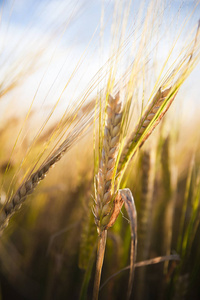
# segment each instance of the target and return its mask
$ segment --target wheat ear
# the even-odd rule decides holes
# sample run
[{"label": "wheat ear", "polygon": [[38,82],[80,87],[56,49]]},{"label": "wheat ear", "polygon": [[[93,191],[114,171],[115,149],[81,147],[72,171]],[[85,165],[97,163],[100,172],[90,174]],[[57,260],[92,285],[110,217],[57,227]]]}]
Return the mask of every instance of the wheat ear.
[{"label": "wheat ear", "polygon": [[106,121],[105,125],[103,141],[102,150],[102,154],[100,159],[99,170],[97,177],[97,191],[96,204],[94,208],[95,223],[96,223],[99,233],[106,229],[112,225],[110,221],[114,207],[112,199],[116,192],[112,187],[112,180],[115,175],[115,169],[119,148],[120,133],[122,116],[121,108],[122,106],[118,93],[114,99],[110,94],[108,98],[108,103],[106,113]]},{"label": "wheat ear", "polygon": [[[142,146],[143,144],[152,132],[162,119],[165,114],[169,108],[174,99],[176,95],[176,93],[173,94],[173,95],[168,102],[164,109],[159,115],[155,122],[153,122],[152,126],[150,126],[148,130],[147,129],[147,128],[153,120],[160,109],[169,95],[171,90],[171,88],[165,89],[163,92],[160,87],[159,89],[143,114],[140,120],[135,129],[130,136],[126,142],[122,151],[119,161],[117,173],[118,173],[118,178],[120,174],[124,169],[127,163],[133,156],[136,152],[137,148]],[[146,134],[145,135],[145,131],[147,131]]]},{"label": "wheat ear", "polygon": [[[79,129],[75,129],[71,134],[52,154],[36,171],[27,178],[25,182],[23,182],[16,192],[2,208],[0,212],[0,233],[6,228],[12,215],[18,210],[19,210],[22,204],[26,199],[26,197],[32,193],[37,185],[43,180],[51,167],[57,162],[61,159],[64,154],[83,131],[87,127],[86,125]],[[89,122],[84,123],[89,125]]]}]

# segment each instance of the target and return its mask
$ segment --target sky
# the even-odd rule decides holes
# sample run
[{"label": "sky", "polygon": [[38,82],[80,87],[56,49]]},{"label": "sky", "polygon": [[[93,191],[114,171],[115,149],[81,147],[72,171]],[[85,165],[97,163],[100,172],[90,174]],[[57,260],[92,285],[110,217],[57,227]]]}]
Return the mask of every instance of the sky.
[{"label": "sky", "polygon": [[[67,0],[1,0],[0,47],[0,79],[4,85],[9,83],[16,72],[27,71],[31,76],[26,76],[25,85],[21,85],[14,94],[10,93],[12,100],[17,97],[17,108],[22,103],[22,110],[27,110],[33,98],[35,107],[39,107],[46,112],[57,100],[62,95],[61,110],[78,97],[90,86],[90,82],[100,68],[108,60],[113,45],[118,42],[113,40],[114,32],[121,21],[120,12],[127,12],[123,9],[129,1],[118,1],[121,8],[118,13],[119,23],[116,19],[115,28],[112,27],[113,10],[117,2],[113,0],[77,0],[73,1]],[[164,37],[160,43],[159,51],[157,52],[158,64],[164,61],[172,43],[185,19],[198,1],[187,0],[185,1],[173,0],[166,5],[166,1],[160,1],[164,8],[163,25],[159,25],[161,29],[161,35],[168,28]],[[182,88],[185,98],[189,98],[190,104],[199,105],[199,84],[200,70],[199,65],[188,80],[189,90],[186,83]],[[127,34],[135,27],[139,26],[138,18],[142,22],[143,18],[142,14],[147,10],[148,1],[144,1],[143,12],[139,17],[139,1],[133,1],[127,21]],[[177,44],[177,50],[184,44],[188,33],[197,23],[200,16],[199,5],[187,25]],[[126,48],[126,53],[119,64],[119,70],[124,71],[123,67],[131,61],[131,51],[134,44],[132,40]],[[98,86],[91,95],[92,96],[106,83],[102,80],[102,84]],[[4,100],[2,111],[5,115],[8,106]],[[64,93],[62,93],[68,81],[70,81]],[[156,43],[153,36],[151,45]],[[139,38],[140,30],[134,38]]]}]

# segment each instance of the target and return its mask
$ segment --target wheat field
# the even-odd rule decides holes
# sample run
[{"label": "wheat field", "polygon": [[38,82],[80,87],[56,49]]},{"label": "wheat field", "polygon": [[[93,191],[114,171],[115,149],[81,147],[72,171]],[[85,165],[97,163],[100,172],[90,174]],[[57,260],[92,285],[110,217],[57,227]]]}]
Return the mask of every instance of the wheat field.
[{"label": "wheat field", "polygon": [[200,246],[199,242],[200,228],[200,160],[199,117],[200,40],[199,1],[166,0],[130,1],[111,0],[85,1],[51,0],[35,1],[10,0],[1,2],[0,32],[0,185],[0,300],[18,299],[22,300],[85,299],[137,299],[200,299]]}]

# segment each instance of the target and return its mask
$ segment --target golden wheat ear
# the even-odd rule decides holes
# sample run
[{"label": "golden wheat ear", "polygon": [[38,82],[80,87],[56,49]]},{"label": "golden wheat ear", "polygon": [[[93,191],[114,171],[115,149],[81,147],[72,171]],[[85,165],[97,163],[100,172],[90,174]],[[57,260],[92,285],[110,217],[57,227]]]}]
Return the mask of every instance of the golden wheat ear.
[{"label": "golden wheat ear", "polygon": [[[153,99],[146,109],[131,135],[127,140],[124,146],[119,160],[118,169],[117,173],[123,172],[127,162],[133,157],[139,147],[141,147],[162,119],[172,103],[176,96],[177,92],[171,95],[170,94],[171,88],[165,89],[163,92],[160,87]],[[163,105],[165,105],[164,109],[161,111]],[[166,100],[168,102],[165,104]]]},{"label": "golden wheat ear", "polygon": [[97,177],[98,182],[96,204],[94,210],[95,222],[98,228],[99,233],[106,229],[110,219],[112,213],[113,207],[112,199],[115,193],[112,189],[112,180],[114,175],[116,162],[119,148],[120,133],[121,125],[122,114],[121,109],[122,105],[120,100],[119,93],[114,98],[110,95],[109,95],[107,108],[106,113],[106,122],[104,132],[102,151],[99,168],[99,171]]}]

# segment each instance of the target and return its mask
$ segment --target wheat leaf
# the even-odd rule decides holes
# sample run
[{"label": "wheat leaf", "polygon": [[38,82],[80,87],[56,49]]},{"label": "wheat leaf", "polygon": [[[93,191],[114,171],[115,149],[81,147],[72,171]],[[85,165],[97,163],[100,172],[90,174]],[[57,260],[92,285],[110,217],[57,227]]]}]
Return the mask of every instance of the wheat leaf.
[{"label": "wheat leaf", "polygon": [[127,189],[119,190],[119,192],[124,202],[126,211],[127,211],[130,220],[131,234],[131,243],[130,262],[130,270],[129,281],[128,286],[127,299],[130,299],[133,283],[134,275],[135,264],[136,260],[137,242],[137,214],[133,196],[130,190],[131,189],[125,188]]}]

